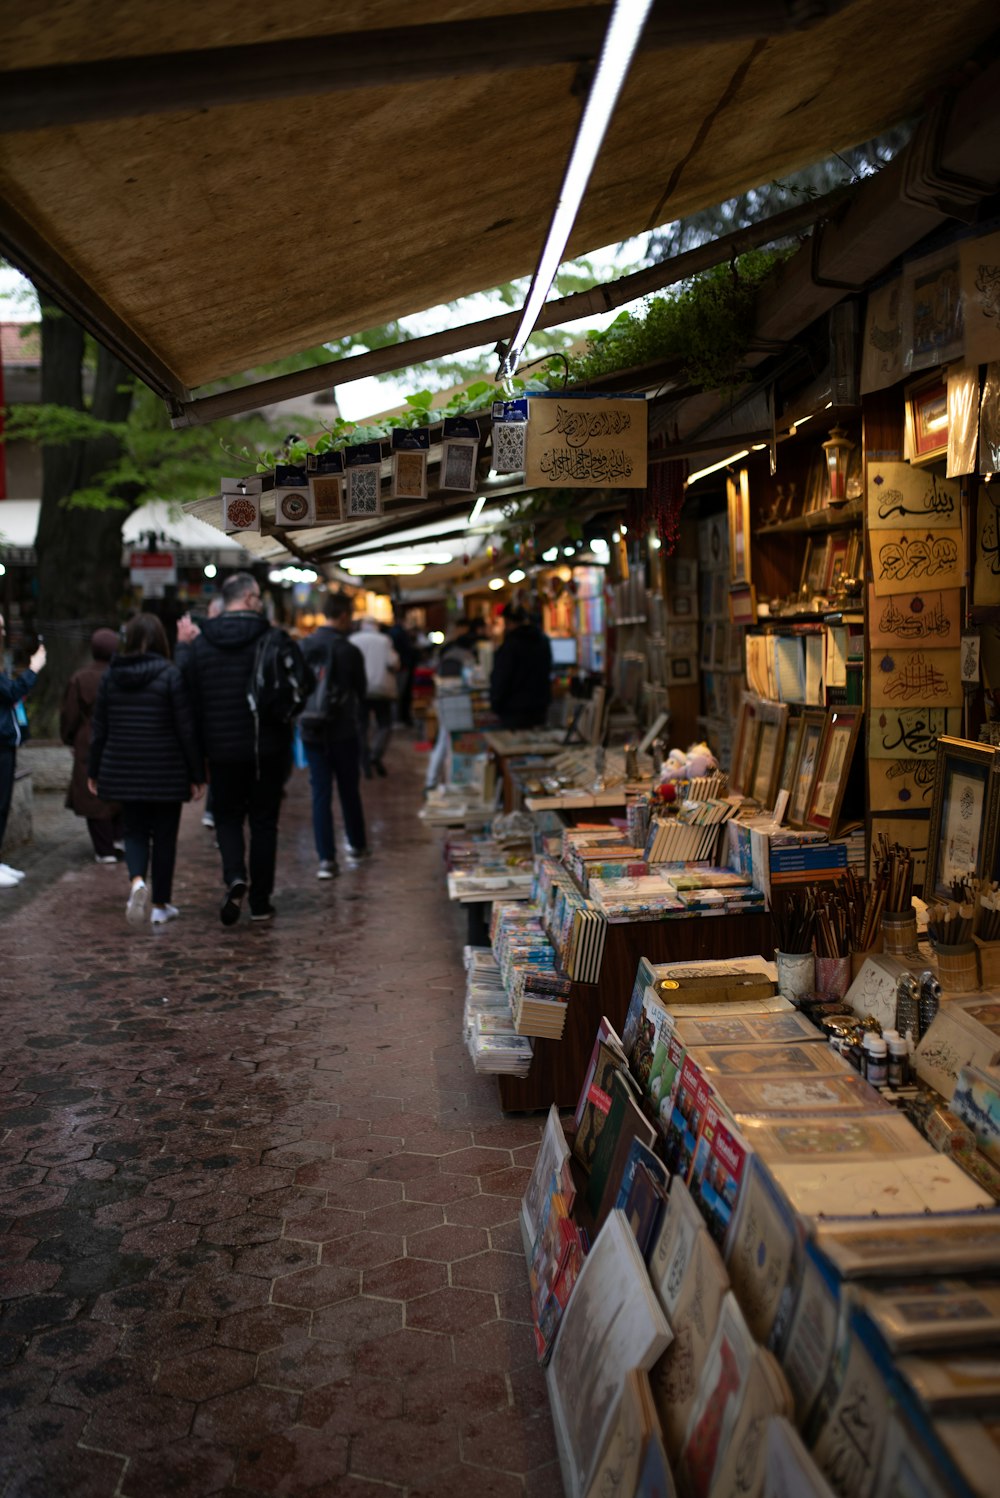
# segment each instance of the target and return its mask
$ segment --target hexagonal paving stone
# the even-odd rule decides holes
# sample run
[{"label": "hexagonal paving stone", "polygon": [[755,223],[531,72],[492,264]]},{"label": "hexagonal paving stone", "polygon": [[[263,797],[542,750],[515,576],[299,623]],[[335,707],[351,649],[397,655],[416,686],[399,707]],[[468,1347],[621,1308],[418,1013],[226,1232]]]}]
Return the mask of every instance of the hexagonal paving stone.
[{"label": "hexagonal paving stone", "polygon": [[219,1278],[189,1284],[182,1296],[182,1306],[186,1311],[208,1315],[223,1315],[252,1308],[266,1304],[270,1297],[270,1286],[267,1280],[253,1276],[229,1274]]},{"label": "hexagonal paving stone", "polygon": [[261,1351],[281,1345],[287,1341],[298,1341],[309,1333],[311,1314],[307,1309],[268,1304],[257,1309],[228,1315],[220,1319],[217,1339],[220,1344],[255,1351]]},{"label": "hexagonal paving stone", "polygon": [[[407,1488],[408,1498],[468,1498],[471,1493],[478,1498],[522,1498],[523,1486],[519,1477],[509,1473],[491,1471],[480,1467],[459,1464],[421,1477]],[[544,1498],[555,1498],[563,1490],[557,1473],[556,1481]]]},{"label": "hexagonal paving stone", "polygon": [[319,1260],[319,1244],[310,1242],[296,1242],[283,1237],[247,1250],[236,1257],[233,1268],[236,1272],[271,1278],[299,1269],[317,1265]]},{"label": "hexagonal paving stone", "polygon": [[295,1393],[269,1388],[251,1387],[220,1396],[199,1406],[194,1419],[193,1430],[196,1435],[235,1447],[257,1447],[267,1434],[281,1432],[293,1425],[297,1416],[299,1396]]},{"label": "hexagonal paving stone", "polygon": [[288,1341],[261,1354],[258,1363],[257,1379],[259,1383],[294,1391],[304,1392],[349,1379],[353,1370],[353,1363],[350,1356],[337,1350],[331,1342],[304,1337],[296,1341]]},{"label": "hexagonal paving stone", "polygon": [[399,1418],[403,1413],[403,1391],[400,1382],[378,1379],[364,1379],[353,1373],[352,1378],[304,1393],[300,1416],[301,1423],[321,1427],[351,1437],[387,1419]]},{"label": "hexagonal paving stone", "polygon": [[406,1325],[410,1328],[438,1331],[447,1333],[464,1330],[497,1319],[496,1297],[488,1293],[458,1288],[447,1288],[406,1303]]},{"label": "hexagonal paving stone", "polygon": [[442,1159],[441,1171],[483,1176],[495,1171],[509,1169],[513,1163],[509,1150],[471,1147],[448,1155]]},{"label": "hexagonal paving stone", "polygon": [[487,1228],[491,1229],[506,1221],[516,1221],[519,1209],[518,1199],[503,1195],[495,1196],[482,1194],[475,1197],[466,1198],[447,1205],[445,1209],[446,1218],[449,1223]]},{"label": "hexagonal paving stone", "polygon": [[237,1458],[234,1453],[217,1444],[189,1435],[182,1440],[159,1446],[154,1454],[137,1453],[131,1457],[120,1491],[122,1498],[148,1498],[155,1493],[211,1495],[229,1487]]},{"label": "hexagonal paving stone", "polygon": [[[419,1377],[428,1370],[435,1371],[452,1366],[451,1339],[445,1335],[405,1328],[357,1346],[356,1367],[359,1373],[378,1378],[409,1379]],[[392,1304],[363,1301],[359,1304],[388,1306]]]},{"label": "hexagonal paving stone", "polygon": [[338,1348],[350,1350],[398,1333],[403,1327],[403,1303],[360,1296],[322,1309],[313,1314],[310,1334],[317,1339],[334,1343]]},{"label": "hexagonal paving stone", "polygon": [[443,1262],[449,1262],[484,1251],[488,1246],[487,1235],[483,1228],[446,1224],[429,1230],[407,1235],[407,1257],[432,1259]]},{"label": "hexagonal paving stone", "polygon": [[437,1176],[439,1169],[439,1161],[437,1157],[402,1151],[391,1156],[381,1159],[373,1160],[369,1169],[369,1178],[393,1180],[407,1183],[419,1179]]},{"label": "hexagonal paving stone", "polygon": [[446,1368],[436,1372],[425,1370],[419,1379],[410,1380],[404,1387],[404,1407],[406,1414],[433,1422],[461,1414],[468,1415],[506,1409],[509,1405],[507,1382],[504,1372]]},{"label": "hexagonal paving stone", "polygon": [[404,1200],[443,1205],[470,1196],[479,1194],[480,1184],[478,1177],[459,1174],[446,1174],[437,1173],[420,1175],[404,1183]]},{"label": "hexagonal paving stone", "polygon": [[453,1338],[454,1359],[458,1366],[486,1369],[504,1368],[511,1371],[536,1365],[536,1351],[531,1329],[519,1324],[499,1320],[494,1323],[485,1323],[455,1334]]},{"label": "hexagonal paving stone", "polygon": [[411,1152],[441,1156],[452,1154],[469,1147],[473,1141],[470,1131],[463,1129],[450,1130],[438,1129],[425,1129],[418,1132],[411,1132],[411,1126],[407,1126],[404,1136],[406,1149]]},{"label": "hexagonal paving stone", "polygon": [[252,1453],[245,1454],[237,1468],[235,1483],[237,1488],[265,1492],[279,1498],[296,1498],[305,1491],[317,1492],[332,1479],[347,1473],[349,1443],[345,1438],[329,1432],[297,1425],[256,1445]]},{"label": "hexagonal paving stone", "polygon": [[272,1303],[318,1309],[359,1295],[361,1274],[356,1270],[321,1265],[314,1268],[296,1271],[274,1280],[270,1296]]},{"label": "hexagonal paving stone", "polygon": [[481,1180],[481,1188],[484,1194],[510,1196],[520,1201],[526,1190],[531,1177],[531,1170],[524,1167],[511,1167],[510,1169],[494,1172],[483,1176]]},{"label": "hexagonal paving stone", "polygon": [[353,1473],[384,1482],[408,1483],[415,1472],[429,1475],[456,1462],[459,1452],[457,1431],[453,1426],[441,1424],[431,1425],[404,1419],[382,1421],[375,1428],[359,1433],[351,1443],[351,1469]]},{"label": "hexagonal paving stone", "polygon": [[399,1200],[391,1205],[379,1208],[366,1214],[365,1226],[373,1231],[401,1233],[408,1237],[442,1224],[444,1220],[444,1209],[438,1205]]},{"label": "hexagonal paving stone", "polygon": [[528,1295],[528,1277],[524,1254],[501,1253],[493,1250],[464,1259],[452,1265],[451,1280],[452,1285],[497,1292],[507,1290],[518,1291]]},{"label": "hexagonal paving stone", "polygon": [[474,1417],[462,1425],[461,1450],[464,1459],[477,1465],[524,1474],[549,1463],[557,1456],[550,1412],[546,1404],[535,1412],[507,1410]]},{"label": "hexagonal paving stone", "polygon": [[360,1229],[363,1223],[363,1213],[340,1208],[325,1208],[285,1219],[284,1236],[289,1239],[308,1241],[323,1244],[349,1235]]},{"label": "hexagonal paving stone", "polygon": [[165,1360],[160,1364],[155,1385],[157,1391],[197,1402],[243,1387],[253,1381],[256,1362],[254,1354],[223,1347],[207,1347]]},{"label": "hexagonal paving stone", "polygon": [[407,1301],[447,1285],[448,1275],[445,1265],[425,1259],[400,1258],[387,1264],[364,1272],[362,1280],[362,1295],[380,1298]]}]

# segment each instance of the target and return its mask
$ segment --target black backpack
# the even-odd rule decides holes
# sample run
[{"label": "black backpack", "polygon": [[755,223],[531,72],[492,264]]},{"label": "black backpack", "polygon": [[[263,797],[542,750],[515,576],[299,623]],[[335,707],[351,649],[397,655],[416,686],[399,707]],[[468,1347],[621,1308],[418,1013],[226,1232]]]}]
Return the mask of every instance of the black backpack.
[{"label": "black backpack", "polygon": [[259,723],[290,724],[303,710],[315,679],[298,646],[284,631],[271,627],[263,634],[258,643],[247,693],[250,709]]},{"label": "black backpack", "polygon": [[357,716],[358,700],[353,686],[343,684],[339,668],[338,651],[336,643],[328,652],[326,658],[313,667],[314,685],[305,703],[302,713],[303,723],[315,726],[339,722],[347,715]]}]

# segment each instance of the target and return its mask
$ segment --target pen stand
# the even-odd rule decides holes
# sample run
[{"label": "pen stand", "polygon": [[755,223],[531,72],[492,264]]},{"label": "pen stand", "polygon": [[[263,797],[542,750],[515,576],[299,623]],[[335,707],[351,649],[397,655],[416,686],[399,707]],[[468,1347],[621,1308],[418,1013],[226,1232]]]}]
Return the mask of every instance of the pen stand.
[{"label": "pen stand", "polygon": [[916,913],[912,910],[894,913],[888,912],[882,915],[881,925],[884,953],[899,956],[913,954],[917,948]]},{"label": "pen stand", "polygon": [[938,976],[942,989],[949,993],[971,993],[980,989],[978,951],[974,941],[956,945],[949,945],[932,942],[932,947],[936,955]]}]

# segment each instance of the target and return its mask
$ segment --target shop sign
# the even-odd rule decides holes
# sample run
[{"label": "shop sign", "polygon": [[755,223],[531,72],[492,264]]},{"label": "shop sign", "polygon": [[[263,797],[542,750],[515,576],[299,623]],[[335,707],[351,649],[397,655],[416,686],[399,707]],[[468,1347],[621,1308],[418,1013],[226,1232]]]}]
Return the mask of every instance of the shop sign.
[{"label": "shop sign", "polygon": [[144,597],[163,597],[166,587],[177,583],[176,559],[173,552],[149,551],[131,551],[129,559],[129,571],[131,584],[142,589]]},{"label": "shop sign", "polygon": [[647,488],[647,406],[642,396],[617,396],[569,397],[556,395],[530,398],[531,415],[527,430],[525,487]]}]

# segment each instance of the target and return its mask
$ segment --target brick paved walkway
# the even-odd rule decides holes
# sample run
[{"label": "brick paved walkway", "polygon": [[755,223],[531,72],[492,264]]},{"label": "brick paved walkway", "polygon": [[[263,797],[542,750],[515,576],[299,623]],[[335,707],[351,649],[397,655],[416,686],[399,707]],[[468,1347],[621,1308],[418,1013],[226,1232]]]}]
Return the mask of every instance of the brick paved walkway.
[{"label": "brick paved walkway", "polygon": [[4,1498],[157,1498],[161,1495],[311,1494],[320,1497],[548,1498],[561,1492],[543,1379],[535,1366],[516,1208],[541,1134],[539,1119],[503,1118],[492,1080],[477,1078],[460,1040],[462,927],[445,900],[438,842],[414,818],[422,768],[405,740],[391,748],[391,779],[365,787],[375,858],[330,885],[316,881],[305,772],[296,772],[284,807],[274,926],[220,926],[218,855],[196,807],[185,810],[175,896],[183,917],[158,931],[132,932],[124,923],[125,873],[88,862],[85,837],[69,838],[63,869],[1,912],[3,961],[0,988],[0,1491]]}]

